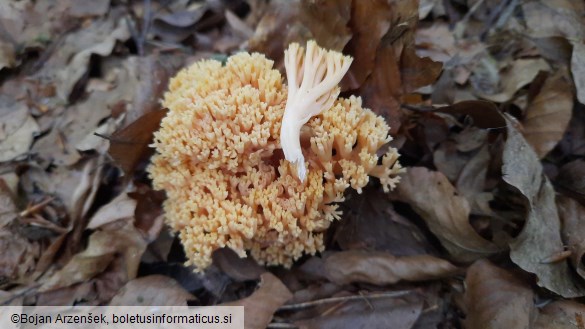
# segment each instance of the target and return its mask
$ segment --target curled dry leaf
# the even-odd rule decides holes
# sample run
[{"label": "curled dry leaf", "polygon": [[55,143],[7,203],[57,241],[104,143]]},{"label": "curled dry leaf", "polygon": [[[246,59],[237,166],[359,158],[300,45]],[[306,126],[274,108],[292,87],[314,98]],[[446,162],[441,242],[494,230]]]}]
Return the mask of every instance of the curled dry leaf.
[{"label": "curled dry leaf", "polygon": [[581,1],[561,0],[548,1],[546,0],[540,0],[536,1],[522,2],[522,8],[528,29],[527,34],[534,38],[553,37],[559,36],[574,40],[583,40],[585,36],[585,19],[582,14],[585,10],[585,5]]},{"label": "curled dry leaf", "polygon": [[39,289],[40,292],[48,291],[70,286],[77,283],[81,283],[91,279],[102,273],[114,262],[120,259],[125,270],[126,281],[136,276],[142,254],[146,248],[146,243],[142,235],[132,224],[130,218],[113,223],[99,231],[95,231],[89,238],[88,244],[85,250],[77,254],[61,269],[47,278]]},{"label": "curled dry leaf", "polygon": [[112,51],[117,41],[126,41],[130,36],[128,25],[124,19],[117,19],[112,16],[103,19],[92,21],[90,25],[66,36],[62,46],[58,47],[48,60],[44,65],[42,70],[38,73],[39,77],[55,82],[57,94],[62,100],[68,100],[75,86],[88,70],[91,55],[108,56]]},{"label": "curled dry leaf", "polygon": [[400,183],[397,188],[397,196],[399,200],[408,203],[423,219],[433,233],[437,236],[441,243],[455,259],[462,261],[471,261],[499,251],[496,245],[480,236],[469,223],[470,205],[464,197],[458,195],[455,189],[444,174],[430,171],[422,167],[412,167],[403,175]]},{"label": "curled dry leaf", "polygon": [[341,285],[355,282],[368,283],[379,285],[393,284],[402,280],[409,281],[421,281],[447,277],[454,274],[458,269],[447,261],[428,255],[420,255],[397,257],[391,254],[384,252],[357,250],[350,250],[332,254],[325,259],[325,264],[324,268],[327,278],[334,283]]},{"label": "curled dry leaf", "polygon": [[27,275],[33,271],[41,252],[40,246],[38,243],[30,241],[21,235],[8,228],[2,228],[0,231],[0,250],[2,250],[0,257],[0,286],[9,282],[17,282],[21,280],[25,281]]},{"label": "curled dry leaf", "polygon": [[479,260],[469,268],[465,279],[466,287],[464,298],[464,303],[466,310],[466,318],[464,322],[466,328],[481,329],[498,329],[502,328],[525,329],[532,328],[532,323],[535,312],[533,301],[534,296],[531,288],[510,273],[495,266],[486,260]]},{"label": "curled dry leaf", "polygon": [[574,301],[566,300],[560,300],[548,304],[539,310],[539,314],[534,326],[537,329],[580,329],[585,328],[585,305]]},{"label": "curled dry leaf", "polygon": [[523,125],[523,134],[527,141],[535,150],[539,158],[543,158],[548,152],[552,150],[561,139],[567,128],[570,120],[573,106],[573,88],[571,83],[564,72],[561,70],[554,75],[549,77],[545,82],[537,96],[531,101],[526,110],[526,115],[522,121]]},{"label": "curled dry leaf", "polygon": [[136,209],[137,201],[129,197],[127,193],[122,193],[109,203],[98,210],[92,217],[87,225],[87,229],[94,229],[120,219],[133,217]]},{"label": "curled dry leaf", "polygon": [[261,280],[259,284],[259,288],[250,296],[241,300],[222,304],[220,306],[244,306],[246,311],[244,328],[249,329],[265,329],[271,321],[276,310],[286,302],[292,298],[292,294],[282,282],[271,273],[267,272],[261,275]]},{"label": "curled dry leaf", "polygon": [[350,19],[351,0],[322,0],[316,1],[300,0],[292,1],[272,1],[266,13],[259,22],[254,34],[248,42],[250,51],[260,52],[279,63],[283,57],[285,48],[292,42],[304,44],[309,40],[313,39],[323,48],[341,51],[350,39],[352,34],[347,26]]},{"label": "curled dry leaf", "polygon": [[564,244],[561,238],[561,229],[559,216],[555,202],[555,190],[543,172],[541,164],[537,155],[522,136],[513,126],[511,121],[507,129],[508,136],[504,146],[502,173],[504,181],[518,190],[526,205],[526,222],[521,232],[510,244],[510,257],[520,268],[537,275],[539,285],[565,297],[585,296],[585,288],[582,283],[574,280],[571,270],[567,261],[563,261],[552,263],[542,263],[547,259],[563,250]]},{"label": "curled dry leaf", "polygon": [[365,328],[382,328],[409,329],[413,328],[423,313],[423,309],[424,301],[422,297],[409,296],[401,298],[392,295],[392,291],[384,298],[376,298],[371,294],[362,294],[358,300],[344,301],[343,299],[337,303],[324,305],[323,307],[319,307],[317,311],[319,315],[309,319],[295,321],[295,324],[301,329],[342,329]]},{"label": "curled dry leaf", "polygon": [[394,210],[391,203],[387,199],[387,195],[380,189],[366,188],[361,195],[351,195],[344,204],[349,210],[344,216],[343,220],[339,222],[335,232],[334,239],[342,250],[355,249],[361,249],[385,251],[397,256],[408,256],[428,253],[434,248],[424,238],[424,234],[417,226]]},{"label": "curled dry leaf", "polygon": [[39,127],[35,119],[29,115],[29,110],[27,106],[21,103],[17,103],[6,97],[0,97],[0,121],[2,124],[0,127],[0,162],[9,161],[22,156],[29,151],[29,148],[33,141],[33,139],[40,131]]},{"label": "curled dry leaf", "polygon": [[341,85],[344,90],[350,90],[359,88],[373,71],[375,63],[376,53],[382,38],[389,30],[391,23],[388,17],[391,17],[391,8],[387,1],[377,0],[373,1],[355,1],[351,8],[351,19],[350,24],[353,35],[347,46],[346,50],[353,55],[354,59],[350,68],[343,80]]},{"label": "curled dry leaf", "polygon": [[544,59],[541,58],[537,59],[521,59],[514,61],[508,69],[502,73],[500,78],[501,84],[501,92],[492,95],[480,94],[482,98],[501,103],[511,100],[516,92],[523,87],[531,83],[540,71],[549,71],[550,67]]},{"label": "curled dry leaf", "polygon": [[559,195],[556,200],[562,224],[562,232],[563,242],[567,245],[568,249],[571,253],[571,262],[578,274],[585,278],[585,240],[582,238],[585,237],[585,207],[573,199],[565,196]]},{"label": "curled dry leaf", "polygon": [[575,160],[568,163],[561,167],[558,175],[555,182],[558,186],[562,188],[564,192],[566,192],[576,199],[581,201],[585,204],[585,160]]},{"label": "curled dry leaf", "polygon": [[134,171],[140,162],[153,151],[148,146],[152,141],[154,132],[159,129],[161,120],[167,114],[167,109],[163,108],[146,113],[127,126],[117,131],[109,138],[110,142],[110,146],[108,152],[114,160],[122,169],[126,175],[130,176]]},{"label": "curled dry leaf", "polygon": [[196,299],[193,295],[188,292],[175,280],[166,276],[160,275],[152,275],[132,280],[126,283],[108,304],[112,306],[187,306],[187,301]]},{"label": "curled dry leaf", "polygon": [[571,70],[577,93],[577,98],[581,104],[585,104],[585,45],[581,42],[575,42],[573,45],[573,50],[571,60]]}]

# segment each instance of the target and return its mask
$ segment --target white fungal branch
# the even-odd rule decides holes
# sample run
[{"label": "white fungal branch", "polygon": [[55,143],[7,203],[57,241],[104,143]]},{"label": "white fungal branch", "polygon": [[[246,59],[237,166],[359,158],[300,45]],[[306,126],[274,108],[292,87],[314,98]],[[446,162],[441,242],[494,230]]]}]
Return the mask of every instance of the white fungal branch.
[{"label": "white fungal branch", "polygon": [[338,85],[341,80],[348,70],[353,59],[349,56],[345,56],[339,52],[326,50],[318,46],[315,41],[308,41],[306,51],[296,43],[291,44],[285,52],[285,66],[288,83],[288,96],[281,127],[280,141],[286,160],[296,165],[299,179],[303,182],[307,173],[300,143],[300,131],[302,126],[311,118],[332,107],[340,92]]}]

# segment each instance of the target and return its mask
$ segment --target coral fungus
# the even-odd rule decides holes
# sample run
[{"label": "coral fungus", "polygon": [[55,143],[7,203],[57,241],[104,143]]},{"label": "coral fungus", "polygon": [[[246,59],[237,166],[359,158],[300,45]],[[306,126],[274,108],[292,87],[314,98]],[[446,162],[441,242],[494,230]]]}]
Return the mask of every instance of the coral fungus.
[{"label": "coral fungus", "polygon": [[289,266],[304,253],[312,254],[323,249],[323,233],[334,219],[341,218],[337,203],[344,201],[344,191],[350,186],[360,192],[371,176],[378,177],[385,190],[393,189],[398,180],[397,174],[401,171],[396,150],[390,147],[381,160],[376,152],[392,138],[388,135],[389,128],[383,118],[362,107],[360,98],[339,99],[325,103],[328,108],[308,121],[296,136],[309,170],[304,180],[298,180],[296,165],[285,160],[281,144],[281,127],[287,99],[287,88],[280,73],[273,68],[273,63],[260,54],[239,53],[229,58],[225,65],[213,60],[200,61],[181,71],[172,79],[162,104],[170,110],[155,135],[154,147],[157,151],[148,170],[155,188],[165,190],[168,196],[164,206],[168,224],[179,233],[190,263],[200,271],[210,264],[212,251],[227,246],[244,258],[247,252],[262,264]]}]

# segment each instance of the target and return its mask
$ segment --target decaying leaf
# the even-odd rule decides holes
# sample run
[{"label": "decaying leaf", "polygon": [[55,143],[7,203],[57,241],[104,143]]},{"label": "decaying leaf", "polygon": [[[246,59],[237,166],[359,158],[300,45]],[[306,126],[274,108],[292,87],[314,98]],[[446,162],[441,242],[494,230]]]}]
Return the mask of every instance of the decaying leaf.
[{"label": "decaying leaf", "polygon": [[112,299],[109,304],[111,306],[187,306],[187,301],[197,299],[178,284],[179,283],[173,279],[166,276],[158,275],[151,275],[129,281]]},{"label": "decaying leaf", "polygon": [[532,328],[535,311],[533,300],[534,296],[532,291],[528,285],[505,270],[495,266],[486,260],[478,260],[468,270],[465,282],[466,288],[464,303],[466,310],[465,327],[471,329],[496,329],[503,328],[526,329]]},{"label": "decaying leaf", "polygon": [[469,223],[470,205],[464,197],[458,195],[455,189],[448,180],[445,175],[439,172],[434,172],[422,167],[411,167],[403,177],[397,189],[397,196],[400,200],[409,204],[425,221],[429,228],[437,237],[454,258],[461,261],[471,261],[499,251],[498,247],[478,234]]},{"label": "decaying leaf", "polygon": [[39,78],[54,81],[57,91],[57,95],[63,100],[68,100],[74,87],[87,71],[91,55],[107,56],[111,53],[117,41],[126,41],[130,36],[126,22],[122,19],[107,18],[93,21],[91,25],[68,35],[64,41],[64,45],[57,49],[38,74]]},{"label": "decaying leaf", "polygon": [[585,328],[585,307],[583,304],[568,300],[561,300],[550,303],[539,310],[539,314],[537,320],[534,325],[534,328],[539,329],[580,329]]},{"label": "decaying leaf", "polygon": [[577,93],[577,98],[581,104],[585,104],[585,45],[581,42],[577,42],[573,44],[573,50],[571,60],[571,70]]},{"label": "decaying leaf", "polygon": [[552,263],[543,263],[543,261],[563,250],[563,245],[559,216],[555,202],[555,192],[547,177],[543,173],[541,164],[536,154],[518,131],[509,123],[507,130],[508,136],[504,147],[502,173],[505,182],[517,189],[525,200],[526,212],[526,222],[521,232],[510,244],[510,258],[523,269],[537,275],[539,285],[566,297],[585,296],[585,288],[581,282],[573,280],[572,272],[567,261]]},{"label": "decaying leaf", "polygon": [[573,105],[573,100],[572,85],[566,75],[560,70],[554,75],[548,78],[542,87],[539,93],[527,107],[525,117],[522,122],[523,124],[523,134],[527,141],[535,150],[539,158],[543,158],[561,139],[570,121]]},{"label": "decaying leaf", "polygon": [[8,228],[2,228],[0,231],[0,250],[2,250],[0,257],[0,287],[4,284],[2,283],[24,281],[25,277],[33,271],[41,251],[38,243],[30,241],[21,235]]},{"label": "decaying leaf", "polygon": [[564,165],[559,169],[559,173],[556,179],[555,183],[567,193],[572,197],[583,202],[585,204],[585,160],[574,160]]},{"label": "decaying leaf", "polygon": [[36,134],[40,132],[39,127],[35,119],[29,115],[29,110],[25,104],[17,103],[7,97],[0,97],[0,120],[2,124],[0,127],[0,162],[9,161],[19,157],[28,152],[31,145]]},{"label": "decaying leaf", "polygon": [[363,249],[389,252],[396,256],[405,256],[425,254],[434,249],[424,238],[422,231],[410,221],[395,211],[390,202],[384,202],[387,198],[386,194],[380,189],[366,188],[361,195],[351,195],[344,204],[351,210],[344,212],[344,217],[337,227],[333,238],[342,250],[357,249]]},{"label": "decaying leaf", "polygon": [[259,284],[259,288],[250,296],[241,300],[222,304],[224,306],[244,306],[246,311],[244,328],[249,329],[265,329],[271,321],[273,317],[274,312],[287,301],[292,298],[292,294],[282,282],[271,273],[267,272],[261,275],[261,280]]},{"label": "decaying leaf", "polygon": [[501,90],[498,94],[489,95],[481,93],[481,97],[496,102],[505,102],[511,100],[516,92],[523,87],[531,83],[540,71],[548,71],[550,68],[546,61],[541,58],[537,59],[521,59],[514,61],[508,69],[501,74]]},{"label": "decaying leaf", "polygon": [[449,262],[433,256],[427,255],[418,255],[397,257],[389,253],[383,252],[359,250],[350,250],[335,253],[326,257],[324,267],[325,274],[330,281],[340,285],[352,283],[369,283],[379,285],[384,285],[393,284],[403,280],[408,281],[421,281],[447,277],[457,272],[457,268]]},{"label": "decaying leaf", "polygon": [[572,265],[581,276],[585,279],[585,241],[583,238],[585,235],[585,207],[574,200],[568,197],[560,195],[556,200],[562,225],[562,238],[568,249],[571,253],[571,257],[570,257]]},{"label": "decaying leaf", "polygon": [[92,217],[87,225],[87,229],[95,229],[99,227],[124,218],[130,218],[134,216],[137,204],[136,200],[130,198],[127,193],[122,193],[109,203],[98,210]]},{"label": "decaying leaf", "polygon": [[138,164],[152,150],[147,146],[152,142],[153,134],[160,127],[160,122],[167,112],[167,109],[159,109],[145,114],[129,125],[117,131],[109,138],[110,142],[110,147],[108,151],[116,163],[120,165],[123,171],[128,175],[132,173]]},{"label": "decaying leaf", "polygon": [[352,18],[350,22],[353,35],[347,46],[347,52],[354,55],[354,60],[348,72],[342,82],[343,89],[353,90],[359,88],[373,71],[375,63],[376,53],[382,38],[389,30],[391,23],[388,19],[391,14],[391,6],[385,1],[377,0],[375,1],[354,1],[351,14]]},{"label": "decaying leaf", "polygon": [[305,0],[281,0],[272,2],[270,7],[259,23],[252,38],[248,41],[250,50],[263,53],[278,63],[282,60],[285,48],[292,42],[298,42],[303,44],[307,41],[313,39],[322,47],[339,51],[343,49],[351,37],[351,31],[347,26],[350,19],[351,0],[345,0],[340,1],[328,0],[309,1]]},{"label": "decaying leaf", "polygon": [[82,283],[95,277],[100,274],[118,258],[123,259],[124,272],[127,280],[135,278],[137,273],[140,258],[146,247],[146,243],[141,233],[136,230],[130,220],[121,220],[101,230],[96,231],[90,236],[88,244],[85,250],[75,255],[66,265],[51,276],[47,278],[39,290],[43,292],[70,286],[77,283]]},{"label": "decaying leaf", "polygon": [[350,301],[342,301],[329,305],[325,305],[317,310],[319,315],[311,318],[297,321],[294,323],[301,329],[342,329],[365,328],[386,328],[407,329],[414,328],[423,311],[423,299],[412,296],[402,298],[398,297],[392,297],[391,291],[386,298],[377,298],[372,294],[363,294],[358,300]]}]

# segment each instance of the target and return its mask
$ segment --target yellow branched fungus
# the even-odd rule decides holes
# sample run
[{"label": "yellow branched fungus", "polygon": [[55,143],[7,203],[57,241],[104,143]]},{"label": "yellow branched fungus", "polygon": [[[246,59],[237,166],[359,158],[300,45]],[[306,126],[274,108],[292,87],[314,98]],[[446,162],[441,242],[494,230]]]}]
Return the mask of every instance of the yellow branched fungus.
[{"label": "yellow branched fungus", "polygon": [[[313,254],[323,249],[323,233],[334,219],[339,219],[341,214],[337,203],[344,201],[344,191],[350,186],[360,192],[371,176],[377,177],[386,191],[393,188],[398,181],[401,170],[396,149],[390,148],[380,160],[377,151],[391,139],[388,126],[382,118],[362,107],[360,98],[330,100],[331,95],[337,98],[336,83],[316,98],[326,109],[320,113],[312,111],[298,133],[291,132],[299,143],[301,154],[309,169],[304,180],[297,179],[299,165],[285,160],[281,135],[288,91],[279,72],[273,68],[273,63],[260,54],[239,53],[229,58],[225,65],[213,60],[200,61],[181,71],[171,81],[163,102],[169,111],[155,135],[154,146],[157,152],[148,168],[155,189],[166,190],[167,196],[164,207],[168,224],[179,233],[190,264],[203,271],[210,263],[212,251],[227,246],[245,258],[247,250],[261,264],[289,266],[305,253]],[[325,73],[316,73],[316,79],[324,82]],[[296,65],[308,62],[297,58]]]}]

